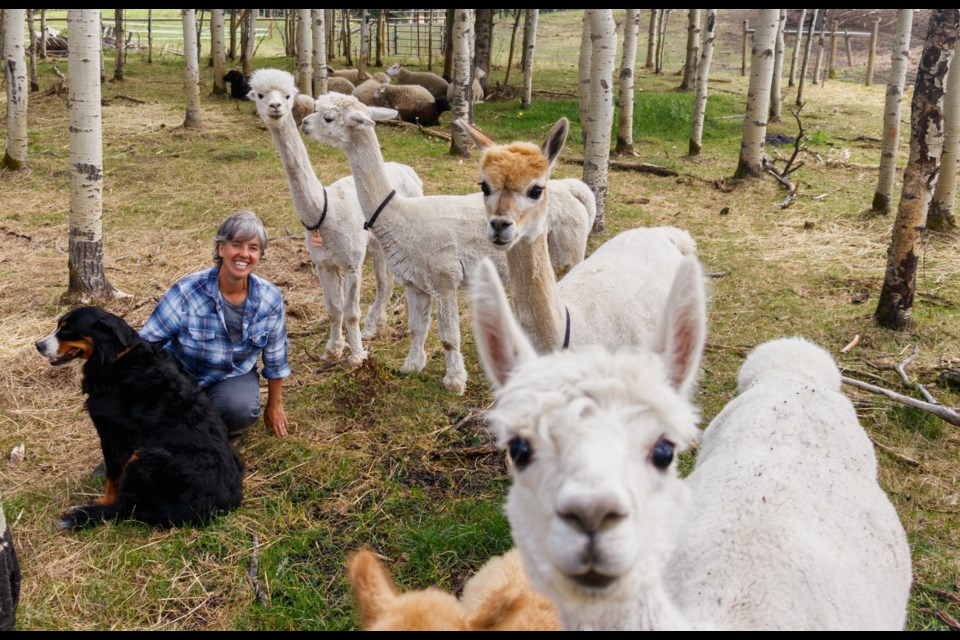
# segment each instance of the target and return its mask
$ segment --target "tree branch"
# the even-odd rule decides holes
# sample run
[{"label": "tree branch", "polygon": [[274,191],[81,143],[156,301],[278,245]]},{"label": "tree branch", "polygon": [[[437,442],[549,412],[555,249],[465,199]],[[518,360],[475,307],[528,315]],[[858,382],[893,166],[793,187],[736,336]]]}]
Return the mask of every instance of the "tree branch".
[{"label": "tree branch", "polygon": [[889,398],[908,406],[930,412],[945,421],[955,426],[960,426],[960,414],[953,410],[943,405],[926,402],[909,397],[884,388],[880,387],[848,377],[842,376],[841,381],[845,384],[859,388],[874,393],[885,395]]}]

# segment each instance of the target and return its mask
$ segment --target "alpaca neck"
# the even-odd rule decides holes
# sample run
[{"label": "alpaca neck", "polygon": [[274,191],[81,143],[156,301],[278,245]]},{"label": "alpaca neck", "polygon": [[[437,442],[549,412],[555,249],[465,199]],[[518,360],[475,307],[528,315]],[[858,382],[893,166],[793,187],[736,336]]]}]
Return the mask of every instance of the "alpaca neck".
[{"label": "alpaca neck", "polygon": [[269,127],[287,176],[295,208],[303,224],[312,226],[317,223],[325,201],[323,186],[316,176],[305,146],[292,116],[288,114],[275,125]]},{"label": "alpaca neck", "polygon": [[569,607],[557,606],[563,630],[662,631],[693,630],[693,626],[676,607],[667,595],[662,585],[646,586],[630,604],[617,602],[612,604],[601,599],[587,602],[581,601],[573,603]]},{"label": "alpaca neck", "polygon": [[[353,143],[347,151],[348,159],[355,180],[358,198],[365,219],[368,221],[393,188],[388,178],[376,134],[373,128],[368,128],[355,131],[353,135]],[[390,210],[383,213],[385,217],[396,211]],[[377,227],[381,224],[382,218],[378,218]],[[399,193],[394,200],[395,203],[400,197]]]},{"label": "alpaca neck", "polygon": [[557,282],[549,256],[546,232],[531,241],[520,239],[507,251],[507,263],[512,292],[512,303],[519,323],[530,338],[537,352],[541,354],[559,350],[563,347],[566,325],[566,309],[557,289]]}]

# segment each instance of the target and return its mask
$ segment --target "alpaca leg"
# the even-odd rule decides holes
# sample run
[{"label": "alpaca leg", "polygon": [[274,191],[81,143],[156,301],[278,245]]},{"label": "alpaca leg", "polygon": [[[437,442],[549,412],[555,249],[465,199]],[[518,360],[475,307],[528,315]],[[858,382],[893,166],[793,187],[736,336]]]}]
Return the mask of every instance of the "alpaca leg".
[{"label": "alpaca leg", "polygon": [[362,344],[360,326],[360,287],[362,262],[357,268],[346,271],[344,279],[344,305],[347,339],[351,354],[348,359],[348,364],[352,366],[360,365],[367,356]]},{"label": "alpaca leg", "polygon": [[438,334],[443,344],[446,364],[446,374],[443,380],[444,386],[450,391],[457,395],[462,395],[465,390],[467,376],[462,355],[460,349],[460,331],[459,310],[457,302],[457,294],[456,289],[442,293],[437,299]]},{"label": "alpaca leg", "polygon": [[318,265],[317,269],[323,292],[323,302],[329,318],[329,327],[330,333],[323,358],[325,360],[336,360],[341,357],[345,344],[343,337],[343,281],[341,272],[334,266]]},{"label": "alpaca leg", "polygon": [[406,289],[408,320],[412,335],[412,342],[405,362],[402,368],[402,372],[417,372],[422,370],[426,363],[425,343],[429,329],[431,320],[430,310],[432,301],[429,294],[413,287],[409,286]]},{"label": "alpaca leg", "polygon": [[368,254],[373,268],[376,286],[375,298],[367,313],[362,336],[365,339],[373,338],[379,331],[387,326],[387,310],[394,287],[394,277],[388,267],[379,244],[375,239],[371,238],[368,244]]}]

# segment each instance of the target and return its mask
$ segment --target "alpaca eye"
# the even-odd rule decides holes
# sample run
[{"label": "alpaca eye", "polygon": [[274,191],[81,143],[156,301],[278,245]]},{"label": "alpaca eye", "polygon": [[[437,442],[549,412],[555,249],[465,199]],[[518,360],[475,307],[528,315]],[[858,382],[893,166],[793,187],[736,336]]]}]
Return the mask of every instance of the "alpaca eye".
[{"label": "alpaca eye", "polygon": [[536,200],[540,198],[543,192],[543,187],[539,186],[535,186],[528,190],[527,196],[532,199]]},{"label": "alpaca eye", "polygon": [[662,437],[654,446],[651,457],[654,466],[661,470],[665,470],[672,463],[674,456],[674,444]]},{"label": "alpaca eye", "polygon": [[323,117],[325,122],[330,123],[332,123],[334,120],[333,116],[326,113]]},{"label": "alpaca eye", "polygon": [[261,93],[259,93],[257,94],[259,99],[263,99],[264,95]]},{"label": "alpaca eye", "polygon": [[480,182],[481,191],[482,191],[485,196],[487,196],[491,195],[491,190],[489,186],[485,180]]},{"label": "alpaca eye", "polygon": [[518,470],[522,470],[531,461],[532,455],[532,449],[529,442],[525,439],[517,437],[512,439],[508,442],[508,450],[511,459],[516,466]]}]

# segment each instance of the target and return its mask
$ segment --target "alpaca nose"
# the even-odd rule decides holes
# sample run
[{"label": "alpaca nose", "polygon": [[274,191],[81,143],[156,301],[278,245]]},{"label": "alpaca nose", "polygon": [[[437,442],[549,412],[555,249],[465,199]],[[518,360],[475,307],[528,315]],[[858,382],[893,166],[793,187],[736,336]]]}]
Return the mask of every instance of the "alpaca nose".
[{"label": "alpaca nose", "polygon": [[511,240],[514,234],[513,223],[510,219],[503,217],[490,218],[488,230],[491,240],[505,242]]},{"label": "alpaca nose", "polygon": [[613,490],[585,490],[578,488],[562,491],[557,500],[556,509],[557,516],[570,527],[591,537],[597,533],[615,526],[628,516],[628,504],[626,498],[621,492]]}]

